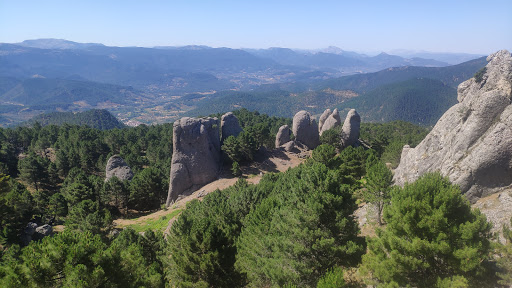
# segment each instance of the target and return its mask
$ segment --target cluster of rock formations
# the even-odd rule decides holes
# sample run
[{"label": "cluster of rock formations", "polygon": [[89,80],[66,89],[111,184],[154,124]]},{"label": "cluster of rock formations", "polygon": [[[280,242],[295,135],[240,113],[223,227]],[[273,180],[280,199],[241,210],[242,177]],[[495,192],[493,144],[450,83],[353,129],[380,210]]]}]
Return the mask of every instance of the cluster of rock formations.
[{"label": "cluster of rock formations", "polygon": [[229,112],[222,116],[220,125],[221,135],[219,135],[219,122],[217,118],[194,118],[184,117],[174,123],[173,128],[173,151],[170,176],[170,182],[166,206],[177,200],[179,196],[185,194],[192,189],[199,186],[204,185],[216,179],[222,163],[221,150],[221,141],[230,136],[236,136],[243,131],[236,117],[233,113]]},{"label": "cluster of rock formations", "polygon": [[[341,119],[338,110],[331,111],[330,109],[326,109],[320,116],[318,126],[315,120],[308,111],[299,111],[293,118],[293,128],[292,132],[287,125],[281,126],[276,136],[275,145],[276,149],[282,147],[287,151],[291,151],[297,145],[305,146],[308,149],[315,149],[320,143],[319,137],[326,131],[341,125]],[[359,136],[361,118],[354,109],[349,111],[342,128],[341,143],[341,147],[345,148],[352,145],[357,145]],[[295,141],[290,141],[290,135],[291,131],[295,136]]]},{"label": "cluster of rock formations", "polygon": [[[221,135],[219,135],[219,120],[215,118],[193,118],[185,117],[175,122],[173,126],[173,151],[170,175],[170,182],[166,206],[168,206],[181,196],[200,186],[208,183],[216,179],[222,164],[221,143],[229,136],[236,136],[243,131],[234,113],[229,112],[223,115],[220,122]],[[321,119],[321,125],[317,124],[315,119],[307,111],[300,111],[294,116],[292,131],[287,125],[281,126],[276,136],[275,147],[284,147],[288,152],[299,146],[308,149],[314,149],[320,144],[319,133],[335,127],[341,125],[341,121],[337,108],[333,112],[328,108]],[[351,126],[346,129],[349,133],[346,139],[358,138],[360,119],[355,110],[351,110],[345,124]],[[295,136],[295,141],[290,141],[291,131]],[[357,117],[358,121],[352,121],[354,112]],[[350,142],[342,140],[344,144]]]},{"label": "cluster of rock formations", "polygon": [[[442,116],[433,129],[415,149],[405,146],[402,152],[401,161],[395,172],[394,180],[396,184],[402,185],[406,182],[412,182],[422,175],[428,172],[438,171],[459,186],[468,199],[473,203],[481,198],[497,192],[511,189],[512,182],[512,57],[509,51],[503,50],[490,55],[487,59],[487,63],[481,82],[474,78],[461,83],[458,88],[458,103],[452,107]],[[512,201],[506,208],[512,212]],[[497,197],[503,199],[510,199],[510,197]]]},{"label": "cluster of rock formations", "polygon": [[113,177],[117,177],[119,180],[123,181],[130,180],[132,179],[134,175],[131,169],[124,160],[123,158],[118,155],[112,155],[107,162],[106,169],[106,177],[105,181],[107,181]]}]

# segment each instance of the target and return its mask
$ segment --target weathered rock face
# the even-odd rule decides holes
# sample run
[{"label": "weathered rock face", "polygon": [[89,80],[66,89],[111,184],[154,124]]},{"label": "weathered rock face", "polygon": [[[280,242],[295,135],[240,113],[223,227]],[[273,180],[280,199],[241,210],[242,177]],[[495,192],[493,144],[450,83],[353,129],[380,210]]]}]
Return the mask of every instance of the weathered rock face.
[{"label": "weathered rock face", "polygon": [[45,225],[40,226],[35,229],[35,233],[33,234],[33,238],[34,240],[38,240],[44,238],[44,237],[52,235],[53,230],[52,226],[48,224],[43,224]]},{"label": "weathered rock face", "polygon": [[341,143],[343,148],[356,144],[358,140],[360,132],[360,127],[361,119],[359,115],[355,109],[351,109],[348,113],[343,125],[342,130],[342,136]]},{"label": "weathered rock face", "polygon": [[36,228],[39,226],[35,223],[31,222],[29,222],[25,228],[21,236],[21,241],[24,246],[28,245],[32,239],[33,236],[36,231]]},{"label": "weathered rock face", "polygon": [[217,177],[220,166],[220,142],[218,124],[217,118],[204,118],[200,119],[185,117],[173,123],[173,152],[171,165],[169,190],[166,205],[168,206],[180,196],[185,193],[190,189],[196,186],[207,184]]},{"label": "weathered rock face", "polygon": [[295,141],[299,142],[305,145],[310,149],[316,148],[319,144],[319,138],[318,127],[315,120],[311,115],[311,114],[303,110],[295,115],[293,119],[293,133],[295,136]]},{"label": "weathered rock face", "polygon": [[394,178],[396,184],[402,185],[406,182],[411,182],[427,172],[438,171],[460,187],[470,201],[474,202],[480,198],[498,191],[512,184],[512,55],[507,51],[503,50],[489,56],[486,71],[479,83],[473,78],[461,83],[458,88],[458,103],[452,107],[442,116],[433,129],[417,147],[403,150],[400,164],[396,170]]},{"label": "weathered rock face", "polygon": [[123,158],[118,155],[113,155],[108,161],[106,167],[106,177],[105,181],[107,181],[114,176],[118,178],[123,181],[132,179],[134,175],[131,169],[124,160]]},{"label": "weathered rock face", "polygon": [[277,134],[276,135],[275,144],[275,148],[278,148],[286,143],[290,141],[290,134],[291,132],[288,126],[289,125],[284,125],[280,127]]},{"label": "weathered rock face", "polygon": [[318,130],[321,131],[324,124],[327,119],[332,113],[330,109],[326,109],[321,115],[319,119],[319,125]]},{"label": "weathered rock face", "polygon": [[244,130],[240,127],[239,122],[237,118],[232,112],[228,112],[221,117],[221,123],[222,137],[221,141],[223,142],[227,137],[232,136],[236,137],[239,133],[243,131]]},{"label": "weathered rock face", "polygon": [[285,150],[285,151],[290,152],[294,152],[298,151],[295,146],[295,142],[294,141],[290,141],[286,143],[283,146]]},{"label": "weathered rock face", "polygon": [[479,209],[482,213],[486,215],[487,220],[493,224],[491,231],[492,233],[496,233],[499,242],[505,244],[506,240],[503,234],[503,224],[510,225],[510,220],[512,216],[512,188],[506,188],[499,192],[480,199],[472,206]]},{"label": "weathered rock face", "polygon": [[[325,120],[320,130],[320,136],[326,131],[335,127],[341,125],[341,119],[339,115],[339,113],[337,109],[335,109]],[[328,111],[330,111],[328,108],[324,113]],[[322,116],[324,115],[323,113]]]}]

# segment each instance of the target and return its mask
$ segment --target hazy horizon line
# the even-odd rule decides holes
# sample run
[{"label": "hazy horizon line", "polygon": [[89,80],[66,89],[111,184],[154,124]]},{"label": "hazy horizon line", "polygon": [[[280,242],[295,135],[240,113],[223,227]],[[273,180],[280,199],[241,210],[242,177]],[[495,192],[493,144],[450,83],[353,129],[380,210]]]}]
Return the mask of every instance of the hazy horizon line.
[{"label": "hazy horizon line", "polygon": [[[417,54],[421,53],[444,54],[462,54],[483,56],[491,54],[499,50],[494,51],[487,54],[456,51],[437,51],[408,48],[395,48],[387,50],[346,49],[335,45],[328,45],[321,48],[304,48],[280,46],[252,47],[248,47],[238,46],[238,47],[223,45],[220,46],[203,44],[179,44],[171,45],[173,44],[151,45],[123,45],[107,44],[100,42],[92,41],[94,42],[84,41],[84,42],[60,38],[49,38],[45,37],[45,38],[26,39],[20,42],[0,42],[0,43],[16,45],[17,44],[21,44],[26,41],[49,40],[54,40],[65,41],[80,44],[91,44],[102,45],[108,47],[131,48],[155,48],[168,47],[179,48],[192,46],[214,48],[223,48],[243,50],[245,49],[264,50],[275,48],[282,48],[298,51],[303,50],[301,51],[321,52],[324,50],[331,48],[335,48],[340,49],[345,52],[355,52],[359,54],[365,54],[376,55],[383,53],[394,55],[401,54]],[[503,48],[504,49],[510,51],[512,49]]]}]

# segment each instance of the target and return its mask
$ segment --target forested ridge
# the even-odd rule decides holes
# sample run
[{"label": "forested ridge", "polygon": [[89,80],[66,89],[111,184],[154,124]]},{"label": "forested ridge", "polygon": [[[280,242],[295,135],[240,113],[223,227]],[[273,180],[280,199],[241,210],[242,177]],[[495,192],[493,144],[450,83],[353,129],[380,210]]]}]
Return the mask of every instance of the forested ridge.
[{"label": "forested ridge", "polygon": [[[73,125],[19,127],[12,129],[0,129],[0,213],[2,255],[0,266],[0,287],[316,287],[360,287],[366,284],[388,287],[411,286],[426,287],[495,287],[500,284],[510,284],[512,235],[505,229],[508,245],[491,244],[490,225],[478,211],[471,208],[458,189],[438,174],[429,174],[402,188],[391,188],[391,172],[384,163],[398,164],[402,145],[417,145],[429,130],[401,121],[361,125],[361,137],[372,149],[350,147],[337,152],[338,130],[331,130],[322,134],[322,143],[303,164],[286,172],[266,174],[256,186],[242,178],[232,187],[210,193],[202,201],[194,200],[188,203],[165,239],[160,231],[147,231],[142,235],[129,228],[117,234],[112,229],[112,219],[126,216],[131,210],[152,211],[159,209],[166,197],[172,148],[172,124],[105,130]],[[247,148],[247,154],[233,155],[247,162],[261,145],[271,149],[278,126],[291,123],[290,119],[272,117],[243,109],[234,112],[245,131],[223,146],[225,153],[231,144]],[[24,245],[19,239],[29,221],[65,225],[64,231]],[[123,182],[115,178],[104,182],[104,170],[107,159],[114,154],[121,155],[136,174],[131,181]],[[372,221],[377,235],[362,235],[353,213],[364,201],[383,209]]]},{"label": "forested ridge", "polygon": [[98,129],[103,130],[118,128],[123,128],[125,125],[121,122],[113,115],[108,111],[104,109],[93,109],[81,112],[54,112],[41,114],[22,124],[26,126],[31,126],[38,122],[41,126],[70,124],[71,125],[87,126]]}]

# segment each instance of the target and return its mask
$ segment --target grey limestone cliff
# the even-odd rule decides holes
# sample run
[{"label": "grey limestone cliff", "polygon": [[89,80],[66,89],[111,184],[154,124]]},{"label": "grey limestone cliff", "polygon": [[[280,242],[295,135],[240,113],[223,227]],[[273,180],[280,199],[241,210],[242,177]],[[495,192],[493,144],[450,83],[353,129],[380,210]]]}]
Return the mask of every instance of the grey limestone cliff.
[{"label": "grey limestone cliff", "polygon": [[438,171],[460,187],[470,201],[475,202],[480,198],[499,191],[512,184],[512,55],[507,51],[503,50],[490,55],[487,59],[488,63],[478,78],[472,78],[460,84],[458,88],[458,103],[452,107],[442,116],[433,129],[416,148],[403,148],[401,161],[395,172],[394,181],[401,186],[406,182],[412,182],[422,175],[428,172]]}]

